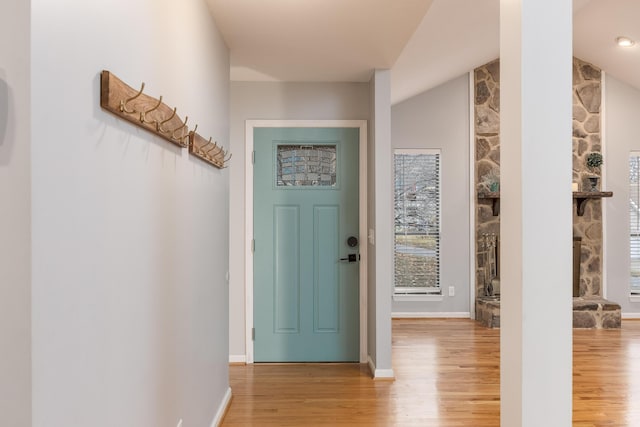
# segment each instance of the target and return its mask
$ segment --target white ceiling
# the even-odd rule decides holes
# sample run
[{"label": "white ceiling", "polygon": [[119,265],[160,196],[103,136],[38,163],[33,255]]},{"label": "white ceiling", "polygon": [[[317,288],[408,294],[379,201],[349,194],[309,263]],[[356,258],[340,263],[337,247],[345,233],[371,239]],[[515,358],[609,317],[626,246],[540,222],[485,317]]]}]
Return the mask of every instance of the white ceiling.
[{"label": "white ceiling", "polygon": [[421,21],[432,0],[208,0],[213,16],[231,52],[231,79],[239,81],[369,81],[372,68],[391,68],[405,45]]},{"label": "white ceiling", "polygon": [[[499,56],[499,0],[208,0],[213,16],[231,52],[231,79],[235,81],[368,81],[374,68],[391,68],[391,102],[396,103],[462,74]],[[640,87],[640,0],[574,0],[574,54],[635,87]],[[613,39],[621,34],[639,41],[636,46],[626,49],[616,46]]]}]

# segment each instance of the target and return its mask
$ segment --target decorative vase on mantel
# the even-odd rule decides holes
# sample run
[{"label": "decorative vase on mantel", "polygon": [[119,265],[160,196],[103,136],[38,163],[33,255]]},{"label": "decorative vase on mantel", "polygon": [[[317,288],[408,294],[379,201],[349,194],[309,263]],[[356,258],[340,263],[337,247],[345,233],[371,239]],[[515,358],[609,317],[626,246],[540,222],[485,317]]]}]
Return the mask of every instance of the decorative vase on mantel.
[{"label": "decorative vase on mantel", "polygon": [[[586,157],[586,166],[592,173],[596,174],[600,174],[600,169],[603,163],[603,155],[599,152],[590,152]],[[590,192],[598,192],[598,183],[599,175],[592,175],[587,177],[591,185]]]}]

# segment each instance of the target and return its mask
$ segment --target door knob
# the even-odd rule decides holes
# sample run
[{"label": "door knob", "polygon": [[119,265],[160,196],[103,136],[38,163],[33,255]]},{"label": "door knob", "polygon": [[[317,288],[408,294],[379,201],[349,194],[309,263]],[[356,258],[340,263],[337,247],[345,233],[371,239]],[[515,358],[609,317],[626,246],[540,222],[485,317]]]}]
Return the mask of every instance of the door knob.
[{"label": "door knob", "polygon": [[346,261],[350,263],[354,263],[357,262],[357,258],[358,258],[357,254],[348,254],[348,256],[343,258],[340,258],[340,261]]}]

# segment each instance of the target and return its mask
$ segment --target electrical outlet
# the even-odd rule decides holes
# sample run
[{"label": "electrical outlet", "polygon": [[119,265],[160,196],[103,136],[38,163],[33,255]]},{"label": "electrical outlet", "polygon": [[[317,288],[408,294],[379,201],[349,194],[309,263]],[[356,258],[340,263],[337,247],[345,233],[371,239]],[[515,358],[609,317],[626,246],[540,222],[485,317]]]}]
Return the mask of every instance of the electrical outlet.
[{"label": "electrical outlet", "polygon": [[448,290],[448,294],[450,298],[451,297],[455,296],[455,287],[453,286],[449,286]]}]

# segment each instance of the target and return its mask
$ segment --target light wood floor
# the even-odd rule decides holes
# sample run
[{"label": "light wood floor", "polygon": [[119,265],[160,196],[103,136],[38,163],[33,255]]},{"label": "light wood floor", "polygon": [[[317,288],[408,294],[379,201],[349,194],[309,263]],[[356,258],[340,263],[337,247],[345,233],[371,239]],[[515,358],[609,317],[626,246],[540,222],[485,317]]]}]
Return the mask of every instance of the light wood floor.
[{"label": "light wood floor", "polygon": [[[401,426],[476,427],[499,426],[499,330],[486,329],[469,320],[457,319],[410,319],[393,321],[393,365],[396,381],[373,381],[365,364],[299,364],[230,366],[230,377],[233,399],[222,426],[314,426],[319,425],[342,426]],[[623,321],[622,330],[574,330],[574,370],[573,425],[581,427],[596,426],[640,426],[640,321]]]}]

